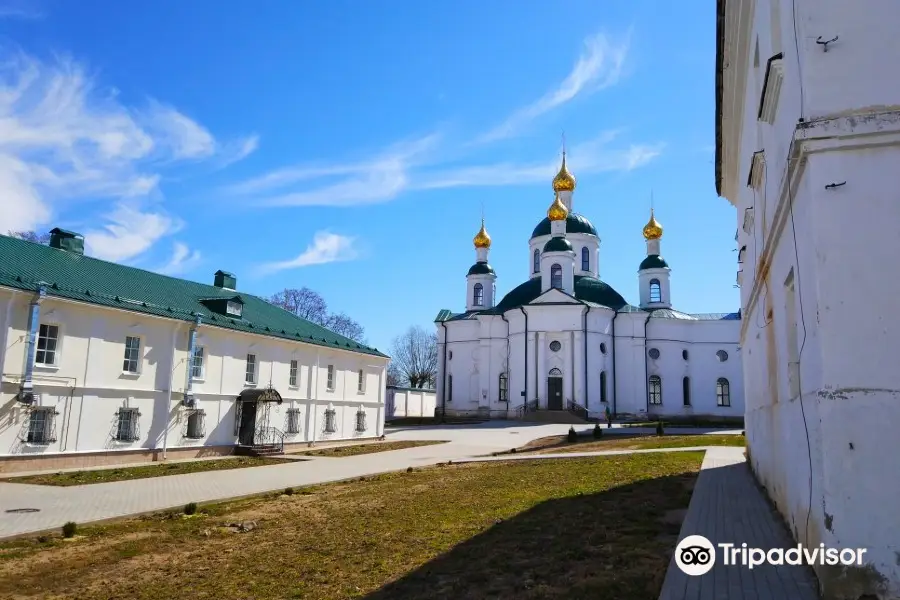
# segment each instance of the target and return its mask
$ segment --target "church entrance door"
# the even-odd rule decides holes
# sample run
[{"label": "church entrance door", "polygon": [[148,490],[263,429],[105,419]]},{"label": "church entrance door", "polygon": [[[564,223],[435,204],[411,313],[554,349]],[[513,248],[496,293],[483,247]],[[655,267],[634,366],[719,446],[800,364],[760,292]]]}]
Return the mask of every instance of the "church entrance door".
[{"label": "church entrance door", "polygon": [[548,410],[563,410],[563,401],[562,397],[563,383],[562,377],[558,376],[549,376],[547,379],[547,388]]}]

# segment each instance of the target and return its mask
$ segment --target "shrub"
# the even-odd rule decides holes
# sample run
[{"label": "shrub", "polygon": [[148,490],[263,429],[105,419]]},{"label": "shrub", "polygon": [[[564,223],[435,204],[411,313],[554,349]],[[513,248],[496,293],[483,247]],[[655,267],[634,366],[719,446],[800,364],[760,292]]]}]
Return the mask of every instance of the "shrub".
[{"label": "shrub", "polygon": [[664,431],[663,422],[659,421],[656,426],[656,434],[660,436],[664,435]]},{"label": "shrub", "polygon": [[70,521],[63,525],[62,530],[62,534],[64,538],[70,538],[74,537],[77,531],[77,523]]},{"label": "shrub", "polygon": [[289,496],[292,495],[293,495],[294,491],[292,487],[289,487],[284,490],[284,494]]},{"label": "shrub", "polygon": [[192,515],[196,514],[198,508],[196,502],[192,502],[185,505],[184,510],[184,514],[188,515]]},{"label": "shrub", "polygon": [[576,432],[574,429],[574,427],[570,427],[567,437],[569,443],[574,443],[578,441],[578,437]]},{"label": "shrub", "polygon": [[600,423],[596,423],[594,428],[593,431],[593,436],[596,440],[597,439],[601,438],[603,432],[599,424]]}]

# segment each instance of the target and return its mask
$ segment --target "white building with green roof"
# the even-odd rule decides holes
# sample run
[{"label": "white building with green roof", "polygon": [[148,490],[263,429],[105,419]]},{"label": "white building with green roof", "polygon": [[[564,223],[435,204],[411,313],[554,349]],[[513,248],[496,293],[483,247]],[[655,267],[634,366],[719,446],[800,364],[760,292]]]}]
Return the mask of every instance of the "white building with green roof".
[{"label": "white building with green roof", "polygon": [[253,295],[238,291],[235,276],[218,270],[211,285],[166,276],[85,256],[80,234],[55,228],[48,246],[0,235],[0,471],[7,472],[224,454],[276,452],[289,445],[378,437],[383,433],[387,355],[296,316]]},{"label": "white building with green roof", "polygon": [[497,275],[487,260],[492,242],[483,223],[474,239],[476,261],[467,274],[465,311],[441,310],[435,320],[438,334],[437,411],[449,414],[480,414],[497,418],[516,418],[539,412],[549,419],[568,417],[567,411],[581,417],[604,417],[607,411],[619,416],[696,420],[742,420],[744,413],[741,355],[739,345],[741,313],[687,314],[674,309],[669,266],[659,251],[663,229],[652,214],[643,231],[648,253],[638,267],[639,305],[633,305],[599,277],[600,236],[588,218],[572,211],[575,178],[568,170],[564,154],[560,171],[553,181],[555,200],[532,234],[528,246],[529,280],[511,289],[501,300],[496,297]]}]

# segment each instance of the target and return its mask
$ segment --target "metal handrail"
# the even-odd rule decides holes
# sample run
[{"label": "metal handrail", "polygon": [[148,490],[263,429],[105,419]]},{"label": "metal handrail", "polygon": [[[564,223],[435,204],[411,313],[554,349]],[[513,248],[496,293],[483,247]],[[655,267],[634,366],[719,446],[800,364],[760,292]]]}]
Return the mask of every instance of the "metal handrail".
[{"label": "metal handrail", "polygon": [[582,419],[586,421],[588,420],[589,413],[587,409],[583,406],[579,404],[574,401],[568,401],[568,410],[575,415]]},{"label": "metal handrail", "polygon": [[282,453],[284,449],[284,443],[285,433],[274,427],[261,427],[256,430],[254,437],[254,446],[276,446]]}]

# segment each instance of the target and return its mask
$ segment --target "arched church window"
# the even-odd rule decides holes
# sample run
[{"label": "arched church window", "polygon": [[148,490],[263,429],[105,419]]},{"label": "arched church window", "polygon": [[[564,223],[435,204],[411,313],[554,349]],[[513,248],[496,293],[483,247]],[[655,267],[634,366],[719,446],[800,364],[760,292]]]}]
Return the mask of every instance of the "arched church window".
[{"label": "arched church window", "polygon": [[725,378],[719,378],[717,381],[716,386],[717,406],[724,407],[731,407],[730,398],[730,386],[729,381]]},{"label": "arched church window", "polygon": [[605,355],[607,350],[604,342],[601,342],[600,345],[600,352]]},{"label": "arched church window", "polygon": [[588,247],[583,247],[581,253],[582,268],[581,266],[582,271],[590,271],[590,255]]},{"label": "arched church window", "polygon": [[558,368],[554,368],[549,371],[548,377],[561,377],[562,373],[560,369]]},{"label": "arched church window", "polygon": [[661,378],[657,375],[653,375],[649,377],[648,384],[648,397],[650,405],[662,405],[662,397]]},{"label": "arched church window", "polygon": [[484,294],[483,285],[480,283],[476,283],[474,286],[473,296],[474,294],[473,303],[476,306],[483,306],[484,298]]},{"label": "arched church window", "polygon": [[661,302],[661,288],[660,283],[658,279],[652,279],[649,284],[650,288],[650,302]]},{"label": "arched church window", "polygon": [[722,350],[718,350],[716,353],[716,356],[719,362],[724,362],[728,360],[728,355],[726,351]]},{"label": "arched church window", "polygon": [[551,267],[551,288],[562,289],[562,267],[558,264],[553,264]]},{"label": "arched church window", "polygon": [[600,376],[600,401],[604,403],[607,402],[607,376],[605,371],[601,371]]},{"label": "arched church window", "polygon": [[499,402],[508,402],[508,379],[506,373],[501,373],[499,376]]},{"label": "arched church window", "polygon": [[691,406],[690,389],[690,381],[689,377],[683,377],[683,406]]},{"label": "arched church window", "polygon": [[533,256],[533,272],[537,274],[540,270],[540,251],[535,248]]}]

